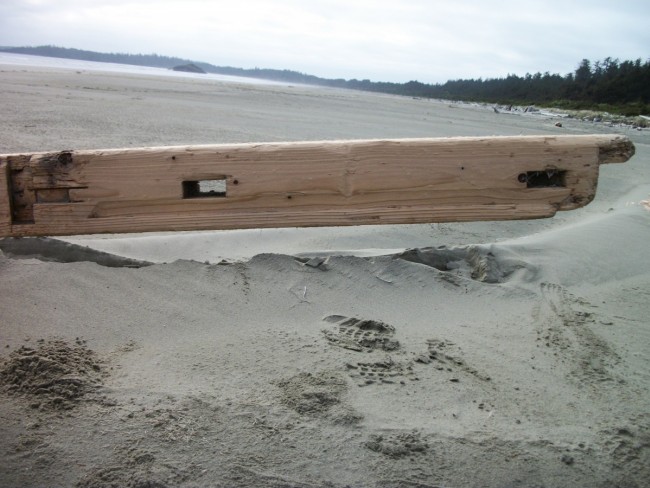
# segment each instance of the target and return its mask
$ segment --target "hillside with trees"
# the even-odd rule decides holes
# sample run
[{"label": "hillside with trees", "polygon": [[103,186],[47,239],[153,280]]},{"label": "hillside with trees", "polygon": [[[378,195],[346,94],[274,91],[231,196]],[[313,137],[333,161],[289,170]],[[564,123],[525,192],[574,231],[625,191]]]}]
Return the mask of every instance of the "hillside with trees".
[{"label": "hillside with trees", "polygon": [[519,76],[512,73],[504,78],[450,80],[442,84],[430,84],[414,81],[403,83],[377,82],[366,79],[362,80],[328,79],[289,70],[265,69],[248,69],[225,66],[217,66],[207,63],[153,54],[104,53],[51,46],[32,47],[0,47],[0,52],[5,52],[165,68],[170,68],[191,63],[208,73],[257,78],[277,81],[362,90],[415,97],[503,104],[552,106],[574,109],[590,109],[632,116],[650,113],[650,60],[621,61],[610,58],[593,62],[585,58],[581,61],[574,72],[563,75],[546,72]]}]

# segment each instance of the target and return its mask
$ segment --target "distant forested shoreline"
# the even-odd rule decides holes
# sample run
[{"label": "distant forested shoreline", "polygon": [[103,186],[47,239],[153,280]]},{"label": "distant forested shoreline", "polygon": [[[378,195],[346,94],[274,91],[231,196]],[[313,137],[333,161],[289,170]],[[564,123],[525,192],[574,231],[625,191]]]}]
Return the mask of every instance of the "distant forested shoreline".
[{"label": "distant forested shoreline", "polygon": [[574,72],[565,75],[545,73],[528,74],[521,76],[511,74],[504,78],[472,79],[451,80],[441,84],[430,84],[414,81],[403,83],[377,82],[366,79],[329,79],[290,70],[256,68],[248,69],[216,65],[181,58],[149,54],[102,53],[84,50],[51,46],[31,47],[0,47],[0,52],[5,52],[92,61],[165,68],[191,63],[210,73],[257,78],[277,81],[360,90],[415,97],[502,104],[552,106],[570,109],[604,111],[630,116],[650,114],[650,59],[644,61],[640,59],[622,61],[610,58],[594,61],[583,59]]}]

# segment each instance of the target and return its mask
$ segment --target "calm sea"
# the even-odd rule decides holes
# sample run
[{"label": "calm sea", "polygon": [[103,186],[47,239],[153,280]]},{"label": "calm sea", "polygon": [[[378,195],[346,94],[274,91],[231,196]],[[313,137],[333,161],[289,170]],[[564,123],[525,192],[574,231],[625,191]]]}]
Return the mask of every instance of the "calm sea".
[{"label": "calm sea", "polygon": [[87,61],[63,58],[47,57],[31,55],[7,53],[0,52],[0,66],[5,65],[32,67],[39,67],[74,70],[79,71],[98,71],[140,75],[163,76],[180,78],[207,79],[226,82],[254,84],[261,85],[280,85],[286,86],[290,84],[260,79],[214,74],[205,74],[178,72],[170,69],[110,63]]}]

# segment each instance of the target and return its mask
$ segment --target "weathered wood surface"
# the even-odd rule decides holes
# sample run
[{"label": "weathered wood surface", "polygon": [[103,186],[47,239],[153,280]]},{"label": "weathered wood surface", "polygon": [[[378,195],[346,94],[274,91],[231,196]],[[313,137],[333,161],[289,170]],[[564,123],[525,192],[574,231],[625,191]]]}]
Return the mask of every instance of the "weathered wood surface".
[{"label": "weathered wood surface", "polygon": [[181,230],[353,225],[525,219],[551,217],[559,210],[571,210],[588,204],[595,196],[600,164],[627,161],[634,153],[634,146],[627,138],[617,135],[541,136],[334,141],[248,144],[103,150],[64,151],[49,153],[0,155],[0,236],[34,236]]}]

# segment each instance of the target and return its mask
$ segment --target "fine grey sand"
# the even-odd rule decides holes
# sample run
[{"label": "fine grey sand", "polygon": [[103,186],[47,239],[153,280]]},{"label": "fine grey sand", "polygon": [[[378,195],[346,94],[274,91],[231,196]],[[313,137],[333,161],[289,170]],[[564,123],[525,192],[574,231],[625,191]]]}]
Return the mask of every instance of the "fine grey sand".
[{"label": "fine grey sand", "polygon": [[230,142],[483,135],[624,133],[634,140],[638,153],[626,164],[602,166],[597,199],[586,208],[535,221],[176,233],[0,241],[0,485],[11,487],[201,487],[205,486],[338,487],[645,487],[650,479],[650,204],[650,132],[563,119],[561,128],[546,116],[498,114],[485,107],[312,87],[225,83],[214,80],[5,65],[0,65],[0,153]]}]

